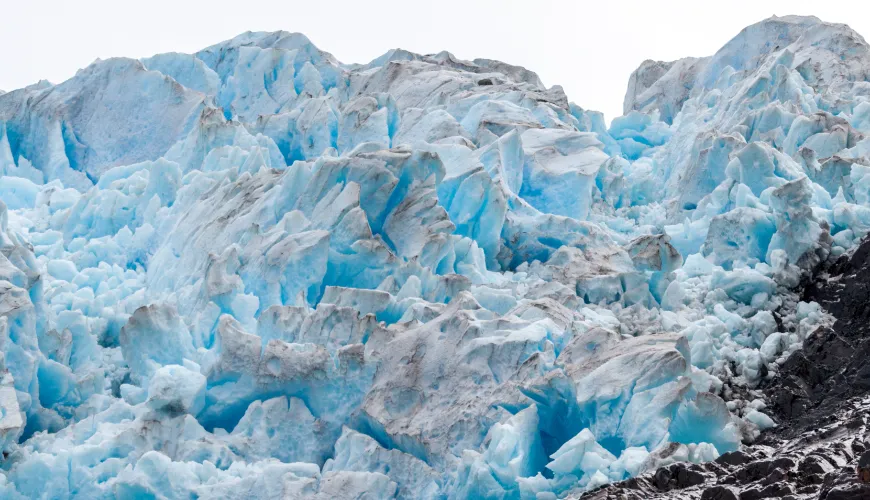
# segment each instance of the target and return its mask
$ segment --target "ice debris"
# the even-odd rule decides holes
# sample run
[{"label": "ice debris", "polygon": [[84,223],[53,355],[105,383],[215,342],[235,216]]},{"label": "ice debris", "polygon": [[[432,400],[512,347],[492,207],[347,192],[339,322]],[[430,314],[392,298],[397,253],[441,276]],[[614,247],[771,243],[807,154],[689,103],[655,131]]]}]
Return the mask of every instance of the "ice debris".
[{"label": "ice debris", "polygon": [[248,33],[193,54],[97,61],[62,84],[41,83],[0,95],[0,495],[6,498],[521,498],[562,497],[680,460],[709,461],[775,425],[754,391],[816,327],[830,320],[817,304],[800,302],[795,289],[823,260],[851,251],[870,229],[870,47],[852,29],[806,17],[784,17],[749,26],[710,58],[645,63],[631,76],[623,115],[606,128],[602,115],[570,103],[560,87],[545,87],[532,71],[497,61],[393,50],[365,65],[344,65],[297,33]]}]

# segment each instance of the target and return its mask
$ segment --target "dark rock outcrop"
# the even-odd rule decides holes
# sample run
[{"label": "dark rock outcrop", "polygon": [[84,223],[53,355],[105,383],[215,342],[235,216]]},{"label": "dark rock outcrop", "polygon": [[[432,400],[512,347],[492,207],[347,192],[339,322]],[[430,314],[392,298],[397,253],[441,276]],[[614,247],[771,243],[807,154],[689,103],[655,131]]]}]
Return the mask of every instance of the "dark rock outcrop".
[{"label": "dark rock outcrop", "polygon": [[805,285],[802,300],[819,302],[837,320],[832,327],[820,327],[805,340],[803,349],[792,354],[782,366],[777,377],[762,387],[771,412],[780,425],[764,433],[756,443],[741,451],[723,454],[716,461],[704,464],[673,464],[643,476],[607,486],[580,496],[589,500],[676,499],[722,500],[752,500],[770,498],[835,500],[870,499],[870,346],[870,239],[849,256],[843,256],[823,268],[815,280]]}]

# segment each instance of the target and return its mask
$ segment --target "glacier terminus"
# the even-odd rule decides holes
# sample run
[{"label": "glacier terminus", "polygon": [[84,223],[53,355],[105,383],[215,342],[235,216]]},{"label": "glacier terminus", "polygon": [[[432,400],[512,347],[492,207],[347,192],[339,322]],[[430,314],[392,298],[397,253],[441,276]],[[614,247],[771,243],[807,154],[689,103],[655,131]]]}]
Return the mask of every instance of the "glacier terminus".
[{"label": "glacier terminus", "polygon": [[42,82],[0,95],[0,499],[388,499],[565,499],[678,462],[707,462],[748,445],[779,424],[761,390],[808,337],[834,320],[817,302],[802,300],[800,289],[824,263],[854,251],[870,230],[870,46],[851,28],[810,17],[772,17],[743,30],[712,56],[641,64],[628,81],[623,115],[612,120],[570,102],[560,86],[547,87],[528,69],[489,59],[461,60],[449,53],[422,55],[395,49],[366,64],[343,64],[298,33],[246,33],[196,53],[98,60],[61,84]]}]

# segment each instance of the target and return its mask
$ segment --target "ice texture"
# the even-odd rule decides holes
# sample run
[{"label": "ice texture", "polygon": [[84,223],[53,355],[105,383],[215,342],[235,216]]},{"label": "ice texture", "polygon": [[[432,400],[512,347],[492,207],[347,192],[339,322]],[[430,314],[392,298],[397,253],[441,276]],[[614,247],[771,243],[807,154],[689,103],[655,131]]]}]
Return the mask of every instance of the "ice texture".
[{"label": "ice texture", "polygon": [[607,127],[603,115],[569,102],[560,86],[545,87],[534,72],[504,62],[392,50],[367,64],[343,64],[298,33],[248,33],[195,53],[97,61],[60,85],[42,82],[0,96],[0,498],[561,498],[679,461],[709,461],[775,426],[757,390],[816,327],[831,321],[818,304],[801,302],[796,288],[822,261],[850,252],[870,230],[870,45],[849,28],[808,17],[775,17],[748,27],[711,57],[644,63],[630,77],[623,115]]}]

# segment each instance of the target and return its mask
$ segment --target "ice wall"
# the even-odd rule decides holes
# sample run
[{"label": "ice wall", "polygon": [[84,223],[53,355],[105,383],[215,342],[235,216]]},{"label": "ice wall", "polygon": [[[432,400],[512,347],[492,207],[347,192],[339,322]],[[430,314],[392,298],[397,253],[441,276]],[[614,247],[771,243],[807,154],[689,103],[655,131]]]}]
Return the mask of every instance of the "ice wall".
[{"label": "ice wall", "polygon": [[817,325],[830,321],[817,304],[800,302],[795,288],[823,261],[850,251],[870,230],[870,47],[851,28],[802,17],[785,17],[750,26],[710,58],[645,63],[631,76],[623,115],[606,128],[601,114],[570,103],[559,86],[547,88],[530,70],[496,61],[393,50],[365,65],[344,65],[297,33],[247,33],[199,52],[96,62],[62,84],[41,83],[0,95],[0,497],[7,498],[375,498],[560,498],[679,460],[704,461],[740,447],[773,425],[757,389]]}]

